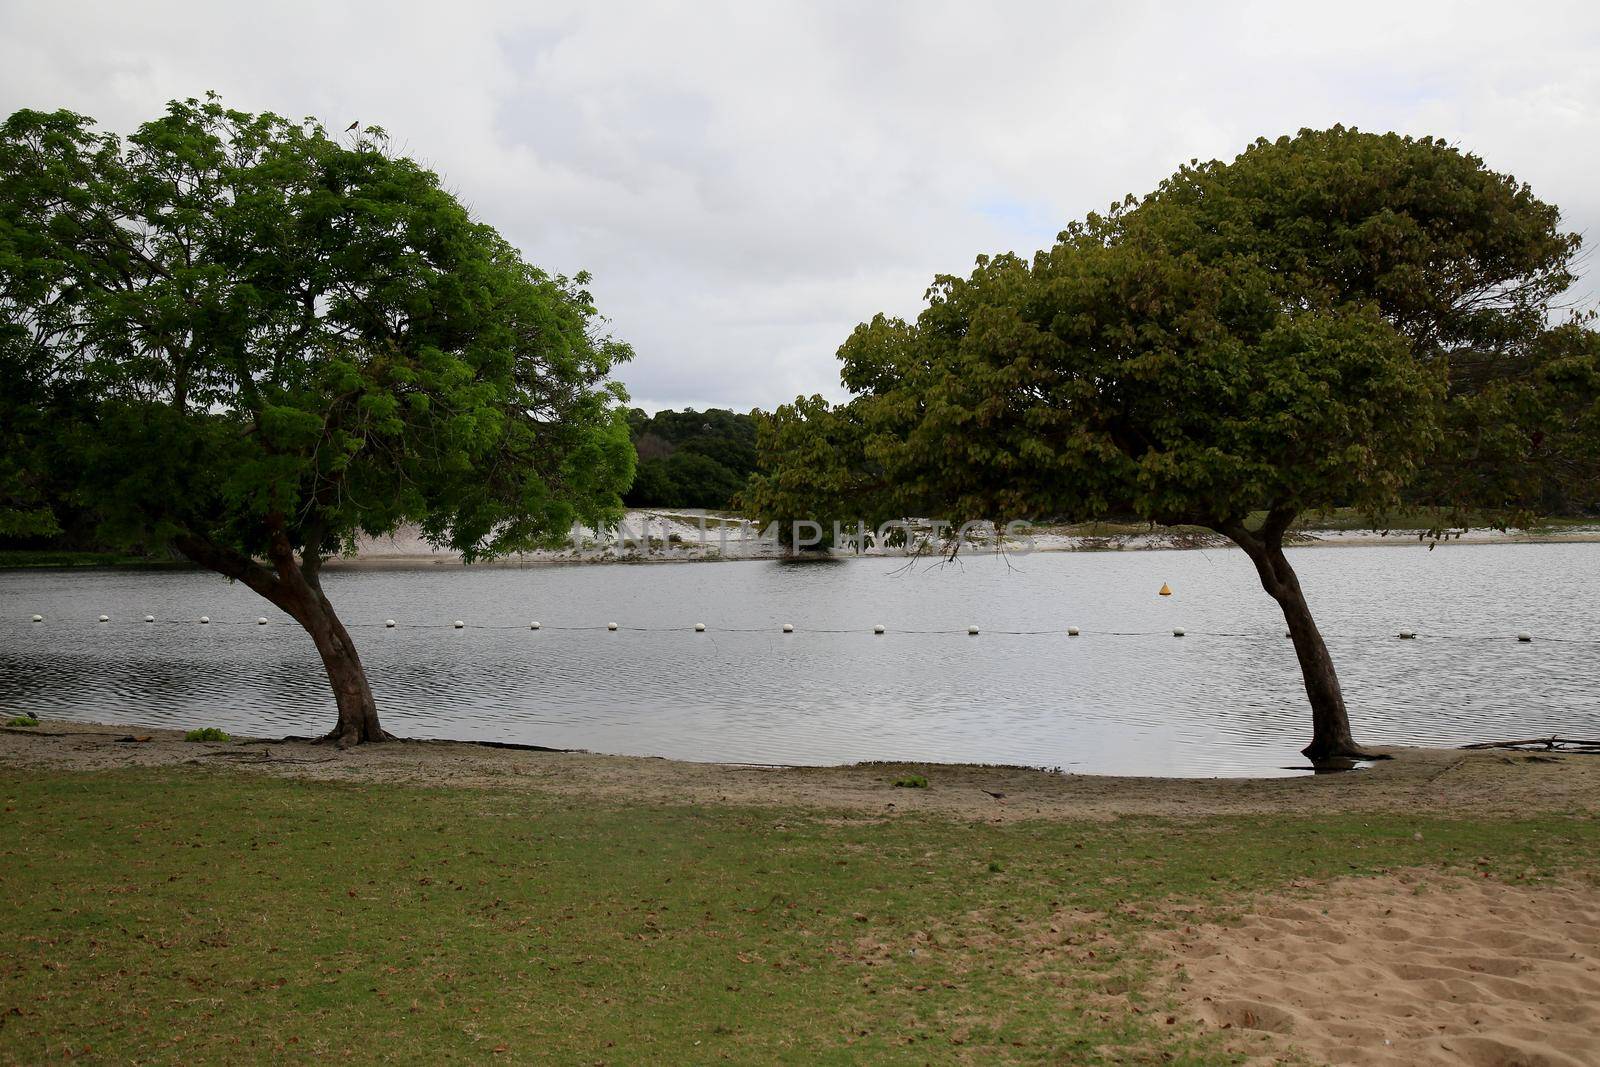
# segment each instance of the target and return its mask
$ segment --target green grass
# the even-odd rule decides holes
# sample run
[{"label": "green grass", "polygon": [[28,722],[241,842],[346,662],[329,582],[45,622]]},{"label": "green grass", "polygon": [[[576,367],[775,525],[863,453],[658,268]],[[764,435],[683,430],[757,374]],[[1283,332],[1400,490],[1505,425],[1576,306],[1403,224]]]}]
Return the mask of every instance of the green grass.
[{"label": "green grass", "polygon": [[37,727],[39,724],[39,720],[31,715],[24,715],[10,718],[6,721],[5,725],[9,727]]},{"label": "green grass", "polygon": [[703,522],[706,529],[717,529],[725,526],[737,529],[751,520],[736,513],[725,511],[709,511],[702,514],[693,514],[686,511],[666,508],[647,508],[642,510],[649,514],[681,522],[693,527]]},{"label": "green grass", "polygon": [[1229,1062],[1212,1036],[1167,1018],[1138,937],[1179,901],[1225,916],[1247,892],[1309,879],[1419,866],[1468,870],[1509,879],[1538,878],[1577,864],[1591,872],[1600,824],[1591,819],[1468,822],[1390,816],[993,824],[796,810],[639,806],[487,790],[289,781],[232,772],[166,770],[84,774],[0,771],[0,1061],[30,1063],[70,1055],[119,1061],[233,1062],[265,1059],[442,1062],[505,1056],[508,1062],[1100,1062],[1114,1059]]},{"label": "green grass", "polygon": [[227,742],[232,740],[231,735],[217,727],[205,727],[186,731],[184,740],[190,742]]}]

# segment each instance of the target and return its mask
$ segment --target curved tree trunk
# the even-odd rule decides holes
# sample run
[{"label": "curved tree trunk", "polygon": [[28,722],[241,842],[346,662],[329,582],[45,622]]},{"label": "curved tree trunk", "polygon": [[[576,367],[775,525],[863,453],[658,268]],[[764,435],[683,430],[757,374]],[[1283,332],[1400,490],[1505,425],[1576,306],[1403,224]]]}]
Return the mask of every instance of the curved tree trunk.
[{"label": "curved tree trunk", "polygon": [[1263,588],[1280,605],[1302,672],[1305,688],[1312,713],[1312,740],[1301,752],[1314,763],[1383,757],[1363,750],[1353,739],[1347,711],[1334,664],[1312,615],[1296,575],[1283,552],[1282,538],[1295,513],[1274,511],[1259,532],[1246,530],[1241,524],[1224,524],[1216,528],[1240,546],[1255,565]]},{"label": "curved tree trunk", "polygon": [[311,637],[321,658],[336,700],[338,716],[336,727],[324,738],[344,747],[354,744],[394,739],[380,726],[376,705],[359,656],[350,635],[317,585],[307,585],[307,595],[301,600],[280,606],[300,623]]},{"label": "curved tree trunk", "polygon": [[246,584],[295,620],[306,630],[318,651],[335,697],[338,716],[334,729],[323,738],[342,747],[395,739],[380,726],[376,705],[354,642],[320,587],[320,557],[308,549],[298,561],[281,526],[274,530],[269,556],[270,568],[242,553],[197,535],[183,534],[173,540],[174,547],[200,565]]}]

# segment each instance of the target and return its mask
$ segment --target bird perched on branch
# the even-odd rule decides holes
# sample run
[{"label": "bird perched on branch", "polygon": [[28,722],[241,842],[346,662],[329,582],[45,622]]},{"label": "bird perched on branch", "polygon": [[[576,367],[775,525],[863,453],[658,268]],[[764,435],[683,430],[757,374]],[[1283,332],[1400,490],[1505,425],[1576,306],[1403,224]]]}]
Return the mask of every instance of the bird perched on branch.
[{"label": "bird perched on branch", "polygon": [[354,121],[347,127],[345,132],[351,132],[357,130],[359,126],[359,121]]}]

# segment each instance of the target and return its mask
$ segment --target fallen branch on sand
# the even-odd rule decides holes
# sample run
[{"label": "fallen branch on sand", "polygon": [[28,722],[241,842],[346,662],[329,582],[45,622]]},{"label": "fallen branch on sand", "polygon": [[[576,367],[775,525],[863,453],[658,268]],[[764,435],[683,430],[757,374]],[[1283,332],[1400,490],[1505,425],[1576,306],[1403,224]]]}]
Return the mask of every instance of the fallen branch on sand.
[{"label": "fallen branch on sand", "polygon": [[1553,736],[1519,740],[1508,740],[1481,742],[1463,745],[1463,749],[1471,750],[1504,749],[1556,751],[1577,753],[1600,754],[1600,741],[1563,738]]}]

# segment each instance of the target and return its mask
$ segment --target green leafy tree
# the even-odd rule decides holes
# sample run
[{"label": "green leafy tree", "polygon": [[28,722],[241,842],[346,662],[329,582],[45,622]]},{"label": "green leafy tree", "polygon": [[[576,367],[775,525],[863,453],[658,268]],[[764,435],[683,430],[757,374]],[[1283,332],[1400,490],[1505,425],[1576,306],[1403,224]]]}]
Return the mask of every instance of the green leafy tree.
[{"label": "green leafy tree", "polygon": [[1600,337],[1586,319],[1547,330],[1516,359],[1498,361],[1492,367],[1472,366],[1470,379],[1455,391],[1444,415],[1444,445],[1405,493],[1409,504],[1434,508],[1439,525],[1466,526],[1475,518],[1502,527],[1530,525],[1542,515],[1600,514]]},{"label": "green leafy tree", "polygon": [[[0,355],[0,380],[7,384],[0,402],[0,541],[21,541],[58,535],[61,530],[48,478],[51,430],[48,398],[20,368],[14,368],[5,353]],[[6,338],[0,335],[0,350],[6,345]]]},{"label": "green leafy tree", "polygon": [[725,509],[746,481],[746,476],[738,473],[702,452],[688,449],[681,449],[659,463],[666,468],[667,476],[671,483],[677,487],[676,506],[710,509]]},{"label": "green leafy tree", "polygon": [[630,507],[644,507],[689,506],[679,503],[682,492],[663,459],[647,459],[638,461],[634,480],[624,499]]},{"label": "green leafy tree", "polygon": [[756,461],[756,417],[723,409],[663,411],[651,416],[636,408],[627,415],[639,460],[637,478],[624,499],[634,507],[727,508],[753,472]]},{"label": "green leafy tree", "polygon": [[93,503],[108,541],[172,545],[194,562],[248,585],[302,625],[315,643],[335,694],[339,720],[330,736],[345,744],[386,738],[355,644],[321,588],[322,560],[368,535],[416,522],[428,539],[473,560],[559,541],[576,521],[596,527],[614,522],[634,470],[621,390],[608,376],[630,350],[598,333],[585,278],[552,277],[523,262],[515,249],[440,187],[436,174],[388,152],[382,130],[371,128],[335,140],[318,123],[231,111],[210,97],[170,104],[165,114],[122,140],[75,113],[20,111],[0,126],[0,335],[10,368],[25,367],[34,385],[74,399],[57,431],[59,463],[72,465],[80,495]]},{"label": "green leafy tree", "polygon": [[[760,504],[767,518],[798,508],[890,510],[962,521],[1044,515],[1081,520],[1129,513],[1157,523],[1207,526],[1239,544],[1283,614],[1299,660],[1312,713],[1311,759],[1360,757],[1334,665],[1283,548],[1285,533],[1306,512],[1354,505],[1378,520],[1429,467],[1448,467],[1477,441],[1484,478],[1436,481],[1440,506],[1510,508],[1509,487],[1536,457],[1527,447],[1544,419],[1546,440],[1572,463],[1572,483],[1594,450],[1595,408],[1570,390],[1580,380],[1594,393],[1593,335],[1579,322],[1562,344],[1552,345],[1550,325],[1578,240],[1559,228],[1559,213],[1518,183],[1441,142],[1335,128],[1253,145],[1234,162],[1185,166],[1152,194],[1069,226],[1054,247],[1032,258],[983,257],[969,278],[938,277],[915,323],[880,317],[858,328],[841,348],[842,379],[854,398],[838,410],[807,401],[776,413],[765,442]],[[1495,430],[1502,421],[1529,428],[1526,435]]]},{"label": "green leafy tree", "polygon": [[880,476],[882,470],[869,466],[863,454],[860,414],[870,401],[834,408],[818,394],[759,416],[757,445],[764,460],[735,503],[763,524],[775,524],[780,541],[794,549],[796,523],[815,522],[828,536],[813,548],[831,547],[833,524],[876,523],[887,517],[916,513],[895,510],[901,498]]}]

